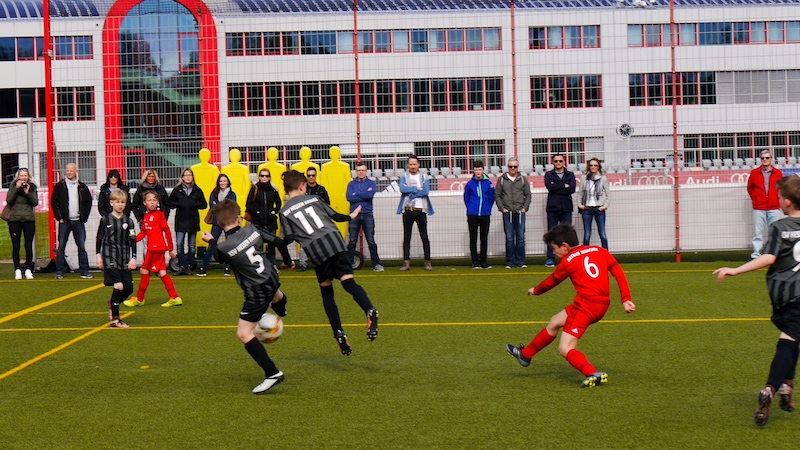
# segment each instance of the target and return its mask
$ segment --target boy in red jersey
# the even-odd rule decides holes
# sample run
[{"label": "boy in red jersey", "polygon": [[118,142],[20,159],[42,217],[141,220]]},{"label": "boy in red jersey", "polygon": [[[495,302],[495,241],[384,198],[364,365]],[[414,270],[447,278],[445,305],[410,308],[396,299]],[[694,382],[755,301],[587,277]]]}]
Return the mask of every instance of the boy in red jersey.
[{"label": "boy in red jersey", "polygon": [[141,230],[136,237],[137,243],[147,237],[147,251],[140,270],[141,278],[137,296],[123,302],[124,306],[131,307],[144,305],[144,297],[150,281],[150,273],[155,272],[164,284],[169,295],[169,300],[161,305],[162,307],[181,306],[182,301],[175,289],[174,284],[167,272],[164,253],[168,251],[171,258],[175,258],[176,254],[174,250],[171,231],[166,217],[162,211],[158,210],[159,196],[155,191],[148,191],[143,196],[143,201],[147,211],[141,222]]},{"label": "boy in red jersey", "polygon": [[562,223],[554,227],[544,235],[544,242],[553,249],[560,261],[554,273],[537,286],[528,290],[528,295],[540,295],[555,287],[563,281],[570,278],[577,292],[573,303],[552,317],[548,325],[526,347],[522,346],[516,347],[510,344],[506,346],[507,351],[518,360],[523,367],[529,366],[533,356],[554,340],[559,329],[563,329],[559,346],[559,353],[566,358],[569,363],[586,377],[582,383],[581,387],[593,387],[598,384],[607,383],[608,377],[606,373],[598,371],[576,347],[579,340],[590,325],[599,321],[604,317],[610,305],[609,273],[614,276],[619,286],[622,304],[627,314],[636,310],[624,272],[615,259],[606,249],[594,246],[580,245],[576,231],[571,224]]}]

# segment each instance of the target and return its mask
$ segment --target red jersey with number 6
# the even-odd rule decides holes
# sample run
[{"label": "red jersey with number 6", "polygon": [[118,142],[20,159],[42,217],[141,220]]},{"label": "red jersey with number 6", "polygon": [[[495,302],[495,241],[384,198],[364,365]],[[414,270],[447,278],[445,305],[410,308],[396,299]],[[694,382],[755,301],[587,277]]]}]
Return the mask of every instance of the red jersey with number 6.
[{"label": "red jersey with number 6", "polygon": [[621,302],[630,301],[631,297],[630,289],[624,272],[614,257],[605,249],[601,247],[581,245],[575,248],[561,260],[553,274],[547,278],[534,288],[534,295],[540,295],[555,287],[563,281],[570,278],[577,293],[575,301],[587,300],[593,302],[599,302],[610,303],[610,288],[609,273],[615,277],[620,290]]}]

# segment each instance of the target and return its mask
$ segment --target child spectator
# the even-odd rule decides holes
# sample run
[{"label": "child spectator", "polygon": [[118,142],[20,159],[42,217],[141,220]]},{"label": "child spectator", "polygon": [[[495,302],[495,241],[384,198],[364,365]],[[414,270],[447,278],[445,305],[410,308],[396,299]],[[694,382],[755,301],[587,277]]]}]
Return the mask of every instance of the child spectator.
[{"label": "child spectator", "polygon": [[624,272],[615,259],[606,249],[594,246],[579,245],[577,233],[571,224],[562,223],[556,226],[544,235],[544,241],[561,260],[552,274],[537,286],[528,290],[528,295],[541,295],[555,287],[563,281],[570,278],[577,292],[573,303],[552,317],[549,323],[531,342],[527,347],[516,347],[510,344],[506,346],[507,351],[518,360],[523,367],[529,366],[533,356],[553,341],[559,329],[563,329],[559,346],[559,353],[566,358],[569,363],[586,377],[582,383],[581,387],[593,387],[598,384],[608,383],[607,373],[597,371],[584,354],[576,349],[577,343],[590,325],[599,321],[604,317],[610,305],[609,273],[615,277],[620,290],[622,304],[627,314],[636,310]]},{"label": "child spectator", "polygon": [[137,242],[147,238],[147,251],[140,269],[141,277],[140,285],[136,296],[122,303],[128,307],[142,306],[145,301],[145,296],[150,280],[150,273],[154,271],[163,283],[169,295],[169,300],[160,306],[164,307],[179,306],[184,304],[176,291],[173,282],[167,273],[164,253],[169,252],[170,258],[175,258],[175,253],[173,249],[172,235],[164,212],[158,209],[159,205],[159,194],[155,191],[149,191],[143,194],[143,202],[147,211],[141,222],[141,229],[136,238]]},{"label": "child spectator", "polygon": [[793,412],[795,407],[793,396],[793,382],[798,361],[800,334],[800,280],[797,275],[799,265],[796,253],[797,246],[800,241],[800,177],[788,176],[777,181],[776,185],[781,211],[788,216],[769,225],[768,238],[762,249],[762,255],[736,268],[723,267],[714,271],[719,281],[723,280],[725,276],[734,276],[769,266],[766,278],[772,306],[771,322],[781,331],[766,384],[758,393],[758,405],[754,414],[755,425],[762,426],[768,422],[771,403],[776,392],[779,396],[779,406],[784,411]]},{"label": "child spectator", "polygon": [[378,334],[378,311],[373,305],[364,289],[355,282],[349,256],[343,239],[334,222],[350,221],[360,213],[361,207],[357,207],[348,215],[337,213],[319,197],[307,195],[307,181],[303,174],[295,170],[289,170],[283,174],[284,187],[289,199],[280,211],[281,221],[287,241],[297,240],[308,254],[309,259],[315,267],[316,276],[320,287],[324,307],[342,355],[348,356],[353,353],[342,326],[338,308],[334,296],[333,279],[339,279],[343,288],[351,295],[367,316],[367,340],[374,341]]},{"label": "child spectator", "polygon": [[235,201],[225,198],[213,210],[219,225],[225,232],[225,241],[216,244],[216,238],[210,233],[203,231],[202,239],[209,244],[209,248],[216,247],[216,257],[218,261],[231,265],[236,280],[244,294],[244,302],[239,316],[237,336],[255,362],[264,370],[265,380],[251,391],[255,394],[261,394],[284,381],[284,375],[276,366],[269,356],[264,346],[258,341],[253,332],[258,322],[270,306],[281,317],[286,315],[287,296],[281,292],[278,274],[263,252],[264,240],[278,247],[286,247],[285,243],[274,235],[251,224],[242,228],[241,209]]},{"label": "child spectator", "polygon": [[104,270],[104,286],[112,286],[114,290],[108,301],[110,328],[129,328],[128,324],[120,320],[119,306],[122,301],[133,292],[133,285],[131,271],[136,269],[136,244],[134,223],[125,211],[128,200],[128,194],[120,189],[110,193],[109,197],[112,212],[101,217],[96,240],[96,264]]}]

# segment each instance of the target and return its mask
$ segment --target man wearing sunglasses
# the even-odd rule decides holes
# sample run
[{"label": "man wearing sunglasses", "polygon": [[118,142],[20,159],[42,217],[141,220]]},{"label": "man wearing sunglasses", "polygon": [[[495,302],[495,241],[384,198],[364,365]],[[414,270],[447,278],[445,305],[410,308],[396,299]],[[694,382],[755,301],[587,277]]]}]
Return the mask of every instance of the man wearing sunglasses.
[{"label": "man wearing sunglasses", "polygon": [[[575,192],[576,183],[574,174],[570,171],[566,169],[566,160],[564,155],[560,154],[556,154],[552,158],[553,169],[545,173],[545,186],[548,191],[548,195],[546,207],[547,221],[547,230],[551,229],[560,223],[565,223],[572,224],[573,202],[572,196]],[[554,251],[548,245],[547,254],[546,267],[553,267],[555,264],[555,258]]]},{"label": "man wearing sunglasses", "polygon": [[764,231],[768,229],[770,224],[781,218],[781,213],[776,186],[776,182],[783,176],[780,170],[773,166],[773,156],[769,150],[763,150],[760,155],[761,166],[751,171],[747,184],[747,191],[752,201],[754,229],[754,235],[752,239],[753,251],[750,259],[755,259],[761,256],[761,251]]},{"label": "man wearing sunglasses", "polygon": [[517,158],[510,158],[507,163],[508,171],[499,178],[495,190],[495,202],[499,211],[503,214],[503,225],[506,241],[506,270],[516,267],[523,268],[527,267],[525,263],[525,215],[531,204],[531,191],[530,186],[526,178],[519,173],[519,162]]}]

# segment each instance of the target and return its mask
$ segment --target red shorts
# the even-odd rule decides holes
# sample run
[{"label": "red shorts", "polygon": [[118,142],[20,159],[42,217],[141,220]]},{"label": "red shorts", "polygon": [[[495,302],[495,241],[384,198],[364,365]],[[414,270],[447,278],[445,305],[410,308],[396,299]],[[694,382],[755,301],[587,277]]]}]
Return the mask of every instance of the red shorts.
[{"label": "red shorts", "polygon": [[141,269],[148,271],[152,273],[157,273],[161,271],[165,271],[167,270],[165,253],[156,251],[148,251],[142,263]]},{"label": "red shorts", "polygon": [[610,303],[599,303],[584,301],[579,302],[581,303],[576,302],[566,307],[567,318],[563,328],[563,332],[567,333],[579,339],[580,339],[590,325],[599,321],[603,318],[609,308]]}]

